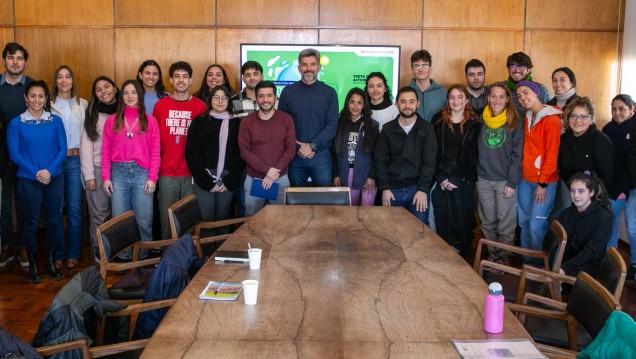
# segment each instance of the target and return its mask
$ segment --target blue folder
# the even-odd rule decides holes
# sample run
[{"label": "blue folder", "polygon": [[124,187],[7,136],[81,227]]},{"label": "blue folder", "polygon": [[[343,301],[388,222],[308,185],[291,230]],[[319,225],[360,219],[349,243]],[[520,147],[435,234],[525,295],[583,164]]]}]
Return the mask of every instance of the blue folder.
[{"label": "blue folder", "polygon": [[254,178],[252,184],[250,192],[250,196],[256,197],[263,198],[276,201],[279,187],[279,183],[274,182],[268,190],[263,189],[262,183],[262,179]]}]

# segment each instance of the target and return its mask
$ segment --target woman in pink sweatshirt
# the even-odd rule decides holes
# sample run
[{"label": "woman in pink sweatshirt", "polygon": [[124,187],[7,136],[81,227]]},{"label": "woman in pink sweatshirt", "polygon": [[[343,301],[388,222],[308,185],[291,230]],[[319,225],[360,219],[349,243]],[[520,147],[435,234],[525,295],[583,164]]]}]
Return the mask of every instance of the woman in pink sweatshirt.
[{"label": "woman in pink sweatshirt", "polygon": [[[116,112],[107,119],[104,127],[102,147],[102,170],[103,190],[111,198],[112,212],[113,217],[130,210],[134,210],[142,241],[152,241],[153,199],[158,173],[160,161],[160,142],[158,125],[155,118],[146,114],[143,99],[143,91],[139,83],[135,80],[127,80],[123,85]],[[124,260],[130,260],[132,252],[128,251],[119,256]],[[139,258],[146,258],[148,251],[143,249]]]}]

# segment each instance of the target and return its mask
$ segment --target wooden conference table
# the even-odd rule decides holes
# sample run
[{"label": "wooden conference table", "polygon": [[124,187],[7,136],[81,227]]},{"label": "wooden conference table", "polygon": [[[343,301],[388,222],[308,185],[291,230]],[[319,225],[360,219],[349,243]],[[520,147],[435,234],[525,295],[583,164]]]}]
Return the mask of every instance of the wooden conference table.
[{"label": "wooden conference table", "polygon": [[[504,332],[495,336],[483,332],[483,302],[488,288],[478,274],[437,235],[402,208],[307,206],[267,206],[238,230],[221,248],[227,250],[247,250],[247,243],[264,251],[260,270],[249,270],[248,264],[207,262],[185,290],[160,325],[143,354],[143,358],[425,358],[458,357],[450,339],[527,338],[528,334],[512,314],[506,310]],[[254,306],[244,306],[243,295],[233,302],[202,300],[197,297],[210,280],[238,282],[247,279],[259,279],[258,303]]]}]

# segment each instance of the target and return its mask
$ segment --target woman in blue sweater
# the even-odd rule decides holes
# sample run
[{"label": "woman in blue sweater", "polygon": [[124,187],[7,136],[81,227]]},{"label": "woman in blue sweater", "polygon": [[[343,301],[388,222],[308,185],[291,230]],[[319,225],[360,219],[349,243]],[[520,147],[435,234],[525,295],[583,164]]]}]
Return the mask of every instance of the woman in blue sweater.
[{"label": "woman in blue sweater", "polygon": [[28,251],[29,263],[29,278],[32,283],[41,283],[42,279],[37,270],[37,233],[40,221],[40,208],[43,203],[46,231],[46,272],[52,280],[60,280],[64,277],[54,264],[54,260],[62,260],[62,258],[53,258],[54,253],[59,253],[64,244],[62,221],[62,205],[64,190],[64,180],[61,168],[66,157],[67,145],[65,129],[60,117],[50,113],[50,96],[47,84],[42,80],[29,83],[26,87],[24,96],[27,106],[27,111],[12,120],[7,131],[8,146],[10,158],[18,166],[18,198],[24,210],[22,240]]}]

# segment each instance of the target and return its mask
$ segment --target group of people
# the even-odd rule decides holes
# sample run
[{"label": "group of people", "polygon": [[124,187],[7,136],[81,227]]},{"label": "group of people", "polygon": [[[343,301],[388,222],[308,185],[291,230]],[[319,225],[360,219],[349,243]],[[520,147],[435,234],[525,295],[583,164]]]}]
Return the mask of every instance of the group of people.
[{"label": "group of people", "polygon": [[[111,78],[101,76],[94,80],[88,102],[77,95],[75,74],[68,65],[55,69],[51,93],[45,81],[34,81],[23,75],[29,52],[17,43],[7,43],[3,52],[6,70],[0,81],[0,113],[10,160],[2,155],[2,241],[0,267],[6,266],[17,249],[21,264],[29,269],[29,279],[36,284],[42,281],[36,262],[40,209],[43,204],[47,238],[45,272],[53,281],[62,279],[61,267],[74,268],[79,262],[81,234],[81,196],[85,188],[89,214],[92,245],[96,247],[95,228],[108,219],[133,209],[142,240],[151,242],[155,194],[160,217],[162,239],[170,236],[167,207],[194,192],[205,221],[232,218],[235,205],[239,216],[252,216],[267,204],[282,204],[286,187],[311,186],[349,186],[353,205],[403,206],[424,223],[429,225],[462,255],[467,256],[473,237],[476,189],[481,229],[486,238],[513,244],[517,224],[521,227],[521,246],[540,250],[551,215],[560,220],[570,236],[562,270],[574,276],[580,270],[593,272],[609,246],[617,246],[619,214],[624,210],[632,247],[632,262],[636,262],[636,191],[635,145],[630,143],[635,105],[628,95],[618,95],[612,103],[612,122],[599,131],[594,124],[594,107],[588,98],[576,95],[576,76],[567,66],[553,71],[554,99],[543,85],[531,80],[532,61],[522,51],[507,57],[508,79],[485,87],[486,65],[474,58],[465,65],[467,84],[455,84],[446,89],[432,80],[432,57],[426,49],[414,52],[410,60],[414,78],[408,85],[400,88],[394,102],[386,78],[380,71],[368,74],[364,90],[352,87],[340,109],[335,89],[318,80],[321,56],[316,49],[305,49],[298,54],[299,81],[285,87],[278,98],[276,84],[263,80],[262,65],[250,60],[240,66],[244,89],[234,94],[222,65],[209,65],[199,89],[191,95],[192,67],[182,60],[171,64],[168,75],[174,92],[166,93],[160,65],[152,59],[141,63],[136,79],[127,80],[119,88]],[[11,196],[16,188],[19,246],[11,245]],[[510,253],[490,249],[491,261],[508,262]],[[66,246],[62,226],[62,207],[68,215]],[[130,260],[131,253],[123,252],[119,259]],[[629,268],[634,278],[635,263]]]}]

